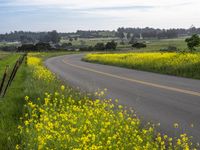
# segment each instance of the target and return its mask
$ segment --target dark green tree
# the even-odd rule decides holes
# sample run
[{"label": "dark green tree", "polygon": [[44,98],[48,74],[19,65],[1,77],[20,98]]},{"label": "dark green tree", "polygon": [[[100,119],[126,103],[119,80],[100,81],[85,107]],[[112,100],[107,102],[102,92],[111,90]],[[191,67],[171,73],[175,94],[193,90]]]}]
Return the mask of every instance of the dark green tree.
[{"label": "dark green tree", "polygon": [[131,33],[129,31],[127,34],[127,38],[128,40],[131,39]]},{"label": "dark green tree", "polygon": [[196,50],[196,46],[197,48],[200,44],[200,39],[199,35],[195,34],[193,35],[189,38],[188,38],[184,41],[186,42],[188,47],[191,52]]},{"label": "dark green tree", "polygon": [[103,43],[98,43],[94,46],[95,50],[105,50],[105,44]]},{"label": "dark green tree", "polygon": [[112,41],[107,43],[105,47],[107,50],[115,50],[117,46],[117,44],[113,39]]},{"label": "dark green tree", "polygon": [[51,49],[51,47],[49,43],[44,43],[40,42],[35,45],[35,50],[38,51],[47,51]]},{"label": "dark green tree", "polygon": [[118,37],[121,39],[122,43],[125,37],[124,32],[121,32],[121,30],[118,34]]},{"label": "dark green tree", "polygon": [[50,41],[56,44],[59,43],[60,39],[60,37],[56,30],[52,30],[54,31],[48,33],[49,38],[50,36]]}]

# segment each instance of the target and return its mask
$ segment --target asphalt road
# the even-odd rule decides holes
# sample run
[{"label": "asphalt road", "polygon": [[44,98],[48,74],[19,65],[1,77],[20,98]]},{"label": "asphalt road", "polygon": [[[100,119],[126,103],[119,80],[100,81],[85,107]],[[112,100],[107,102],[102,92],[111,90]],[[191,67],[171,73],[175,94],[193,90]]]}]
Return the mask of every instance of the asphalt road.
[{"label": "asphalt road", "polygon": [[[200,142],[200,80],[196,80],[177,77],[152,73],[141,71],[132,70],[123,68],[89,63],[81,61],[83,54],[76,54],[70,55],[56,57],[48,59],[45,63],[50,70],[54,72],[71,85],[79,87],[87,91],[91,92],[95,91],[99,88],[101,89],[108,88],[108,97],[115,99],[117,98],[121,104],[132,107],[136,110],[137,113],[143,121],[143,122],[150,121],[156,124],[160,122],[160,127],[157,128],[160,132],[169,134],[172,136],[177,135],[182,132],[194,137],[193,140],[195,142]],[[179,125],[179,129],[174,129],[173,124],[178,123]]]}]

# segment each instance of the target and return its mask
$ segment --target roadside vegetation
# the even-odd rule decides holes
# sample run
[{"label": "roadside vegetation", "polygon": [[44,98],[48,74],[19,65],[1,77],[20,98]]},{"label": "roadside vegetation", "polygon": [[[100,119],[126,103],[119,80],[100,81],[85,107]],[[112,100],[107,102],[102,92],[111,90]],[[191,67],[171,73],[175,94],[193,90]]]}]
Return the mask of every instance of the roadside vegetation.
[{"label": "roadside vegetation", "polygon": [[94,62],[104,64],[106,64],[135,69],[148,71],[160,73],[173,75],[185,77],[192,78],[200,79],[200,53],[163,53],[157,52],[149,53],[145,52],[143,53],[129,53],[109,54],[89,54],[84,57],[83,60],[90,62]]},{"label": "roadside vegetation", "polygon": [[[40,82],[40,83],[35,80],[33,80],[33,74],[30,69],[27,65],[23,64],[18,71],[16,76],[13,82],[9,88],[4,98],[0,97],[0,149],[4,150],[11,149],[15,149],[17,143],[21,142],[21,137],[18,135],[19,131],[17,127],[21,123],[20,118],[24,113],[24,106],[25,102],[24,99],[25,95],[29,95],[35,98],[36,97],[41,96],[42,98],[41,92],[46,91],[44,90],[49,91],[53,90],[53,87],[59,84],[57,84],[50,86],[45,85]],[[20,54],[13,53],[8,53],[0,52],[0,82],[1,84],[3,74],[6,66],[9,65],[9,70],[8,74],[10,75],[11,72],[17,59],[20,57]],[[48,57],[55,56],[59,55],[58,53],[36,53],[33,55],[39,55],[44,59]],[[60,54],[66,54],[66,52],[61,52]]]},{"label": "roadside vegetation", "polygon": [[[1,99],[0,107],[1,123],[0,129],[1,133],[0,144],[0,149],[83,149],[129,149],[133,148],[142,149],[195,149],[196,145],[191,143],[191,138],[184,134],[171,137],[156,132],[156,127],[151,124],[142,125],[132,109],[124,108],[115,101],[109,100],[104,98],[106,91],[97,91],[92,99],[89,95],[81,93],[77,90],[65,85],[52,73],[42,65],[45,58],[57,55],[56,53],[32,53],[28,55],[28,64],[23,64],[18,73],[11,87],[5,97],[6,98]],[[175,129],[179,126],[175,124]],[[10,58],[11,59],[14,63],[14,58]]]},{"label": "roadside vegetation", "polygon": [[[83,95],[78,91],[60,84],[52,73],[42,66],[42,59],[36,56],[30,56],[28,59],[28,67],[30,67],[33,77],[34,82],[39,83],[36,87],[40,87],[40,94],[28,95],[24,98],[26,103],[23,117],[21,118],[22,122],[18,127],[22,140],[16,147],[18,149],[52,149],[50,148],[59,149],[129,149],[133,148],[142,149],[190,149],[194,148],[187,135],[183,134],[178,137],[171,138],[166,135],[157,134],[154,125],[149,124],[142,126],[140,121],[135,114],[133,109],[127,110],[112,100],[102,99],[106,91],[99,91],[94,94],[99,98],[92,99],[86,95]],[[45,85],[51,86],[51,90],[47,89]],[[34,89],[35,87],[30,88]]]},{"label": "roadside vegetation", "polygon": [[[17,131],[17,124],[19,124],[19,117],[22,115],[21,110],[24,104],[22,100],[21,100],[24,96],[22,91],[24,90],[24,78],[25,80],[24,72],[25,74],[24,69],[20,69],[18,72],[15,82],[14,81],[12,85],[8,92],[4,98],[0,97],[0,145],[0,149],[4,150],[5,149],[13,149],[18,141],[19,140],[16,135]],[[9,72],[7,73],[10,73],[16,61],[19,57],[19,55],[17,54],[11,54],[7,53],[7,54],[0,52],[0,84],[2,81],[2,76],[4,72],[6,65],[9,65]]]}]

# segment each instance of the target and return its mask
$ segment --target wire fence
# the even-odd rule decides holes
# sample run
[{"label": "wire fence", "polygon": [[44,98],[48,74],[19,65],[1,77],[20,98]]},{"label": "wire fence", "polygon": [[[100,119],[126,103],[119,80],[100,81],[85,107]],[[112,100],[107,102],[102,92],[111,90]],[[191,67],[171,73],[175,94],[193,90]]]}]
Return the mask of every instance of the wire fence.
[{"label": "wire fence", "polygon": [[2,97],[3,98],[6,94],[8,89],[11,85],[18,71],[18,70],[22,64],[23,63],[24,59],[26,63],[27,61],[25,59],[27,59],[27,54],[23,54],[15,63],[15,64],[10,74],[8,73],[9,69],[9,68],[8,64],[5,68],[5,69],[2,80],[0,84],[0,97]]}]

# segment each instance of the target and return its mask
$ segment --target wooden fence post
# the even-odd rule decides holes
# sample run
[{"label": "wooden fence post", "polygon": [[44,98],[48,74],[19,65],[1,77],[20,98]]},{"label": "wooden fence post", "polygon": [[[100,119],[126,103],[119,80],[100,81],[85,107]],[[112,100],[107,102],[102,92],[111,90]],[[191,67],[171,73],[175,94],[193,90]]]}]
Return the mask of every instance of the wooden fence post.
[{"label": "wooden fence post", "polygon": [[2,92],[3,91],[3,87],[7,76],[8,66],[8,64],[5,69],[4,73],[0,87],[0,97]]},{"label": "wooden fence post", "polygon": [[9,86],[10,86],[15,74],[16,74],[16,69],[17,69],[19,64],[19,60],[17,60],[11,74],[7,83],[6,87],[5,88],[2,96],[4,97],[6,93]]},{"label": "wooden fence post", "polygon": [[6,93],[8,88],[11,84],[15,77],[18,70],[20,66],[23,62],[23,61],[27,54],[25,54],[19,58],[16,62],[13,69],[8,81],[6,86],[2,95],[2,97],[4,97]]}]

